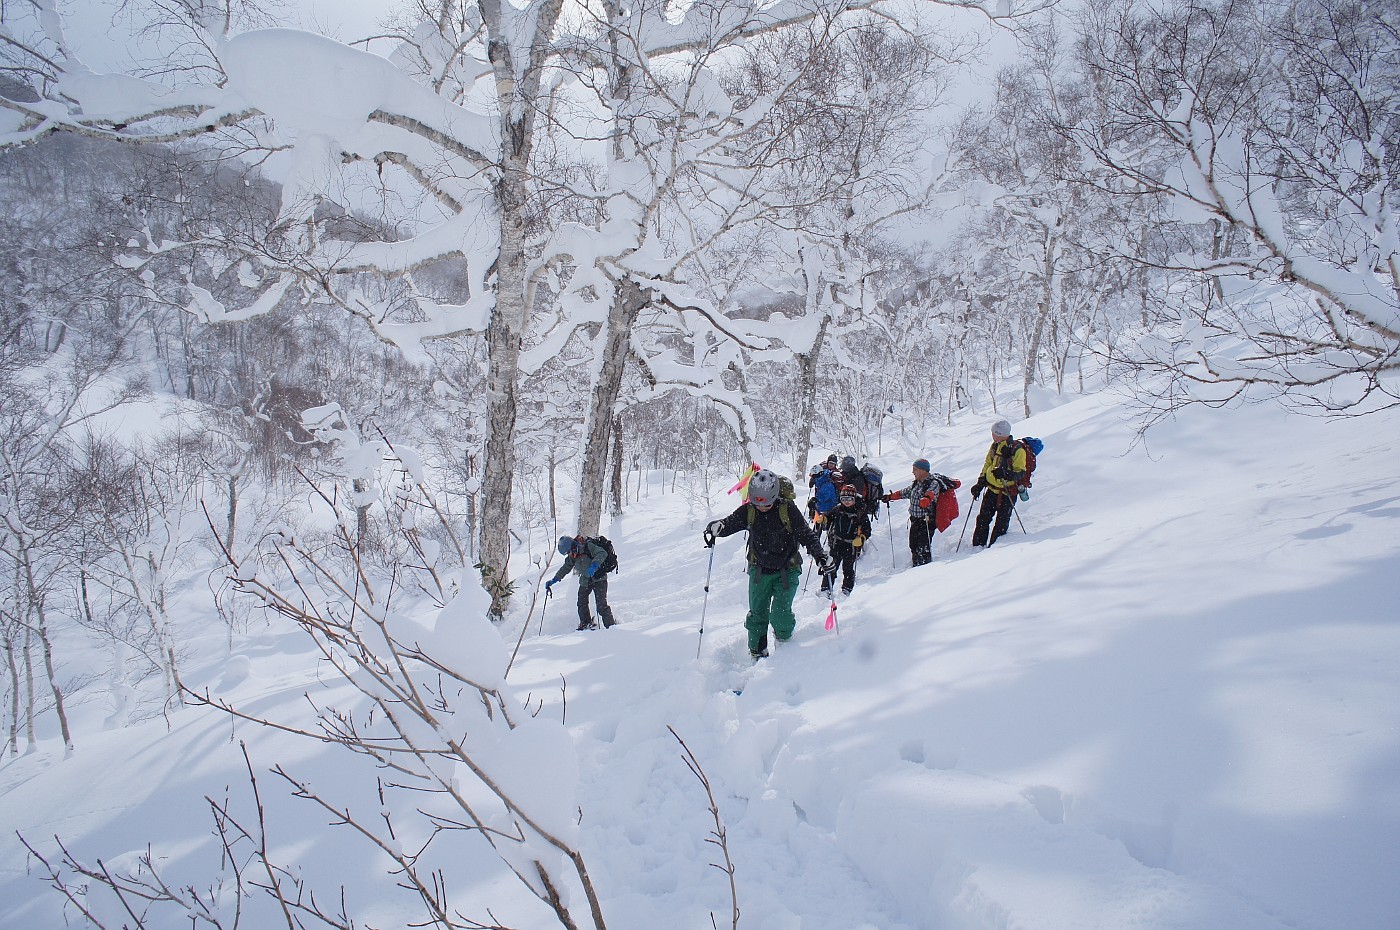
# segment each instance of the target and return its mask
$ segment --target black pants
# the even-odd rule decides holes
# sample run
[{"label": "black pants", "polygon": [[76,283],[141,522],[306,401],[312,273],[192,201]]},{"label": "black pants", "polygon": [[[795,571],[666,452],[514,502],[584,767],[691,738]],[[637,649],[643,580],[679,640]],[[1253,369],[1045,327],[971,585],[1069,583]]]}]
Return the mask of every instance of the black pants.
[{"label": "black pants", "polygon": [[591,579],[581,579],[578,590],[577,603],[580,629],[591,626],[593,622],[588,603],[590,592],[593,596],[598,615],[602,619],[604,627],[611,628],[615,623],[612,611],[607,601],[608,580],[606,574],[601,574]]},{"label": "black pants", "polygon": [[991,545],[1008,531],[1013,508],[1016,499],[1014,493],[999,493],[988,488],[983,491],[981,505],[977,518],[972,542],[973,546]]},{"label": "black pants", "polygon": [[932,559],[932,544],[935,531],[932,522],[931,514],[922,516],[911,514],[908,534],[909,544],[913,566],[917,566],[930,563]]},{"label": "black pants", "polygon": [[[853,589],[855,582],[855,563],[861,550],[854,546],[853,541],[842,540],[831,536],[830,554],[841,570],[843,578],[842,590],[848,593]],[[821,592],[831,592],[834,574],[822,576]]]}]

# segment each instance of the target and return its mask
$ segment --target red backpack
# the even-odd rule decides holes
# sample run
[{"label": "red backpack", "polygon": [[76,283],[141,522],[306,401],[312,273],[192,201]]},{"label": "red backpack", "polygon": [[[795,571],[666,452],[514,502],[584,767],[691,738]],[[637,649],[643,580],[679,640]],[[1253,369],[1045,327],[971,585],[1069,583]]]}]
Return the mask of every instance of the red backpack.
[{"label": "red backpack", "polygon": [[955,490],[961,486],[961,481],[937,473],[934,478],[939,490],[936,500],[934,511],[934,522],[937,532],[945,532],[959,514],[959,506]]},{"label": "red backpack", "polygon": [[1035,470],[1037,462],[1037,454],[1044,449],[1044,444],[1039,438],[1026,437],[1021,439],[1012,439],[1005,443],[1001,453],[1001,464],[1009,475],[1012,470],[1012,464],[1015,454],[1018,449],[1024,450],[1026,467],[1025,474],[1018,487],[1028,489],[1031,485],[1031,477]]}]

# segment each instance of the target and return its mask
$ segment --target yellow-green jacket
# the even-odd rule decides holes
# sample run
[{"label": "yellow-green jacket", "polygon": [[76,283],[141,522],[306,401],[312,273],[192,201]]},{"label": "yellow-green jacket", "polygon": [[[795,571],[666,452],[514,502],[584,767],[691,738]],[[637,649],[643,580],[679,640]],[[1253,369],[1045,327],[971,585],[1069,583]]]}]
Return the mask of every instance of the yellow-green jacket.
[{"label": "yellow-green jacket", "polygon": [[[1026,451],[1024,445],[1013,439],[992,442],[984,462],[980,477],[981,482],[995,492],[1006,494],[1014,494],[1027,475]],[[1007,446],[1015,444],[1015,451],[1007,456]]]}]

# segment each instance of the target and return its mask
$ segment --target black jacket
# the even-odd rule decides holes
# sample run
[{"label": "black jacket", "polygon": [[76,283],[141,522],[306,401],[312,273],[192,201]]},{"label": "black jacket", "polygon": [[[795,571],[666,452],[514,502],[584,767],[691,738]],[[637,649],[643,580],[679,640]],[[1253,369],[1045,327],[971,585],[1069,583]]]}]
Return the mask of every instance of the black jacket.
[{"label": "black jacket", "polygon": [[842,504],[824,515],[833,539],[851,542],[859,535],[869,538],[871,534],[871,523],[863,500],[858,500],[854,506],[848,508]]},{"label": "black jacket", "polygon": [[[732,513],[721,521],[722,527],[715,535],[722,538],[744,530],[749,530],[748,549],[750,562],[765,572],[776,572],[788,567],[800,566],[799,545],[807,549],[812,558],[820,562],[825,560],[826,554],[815,531],[808,525],[800,508],[792,501],[783,500],[765,513],[747,503],[741,505]],[[779,507],[787,509],[789,519],[786,526],[779,511]]]}]

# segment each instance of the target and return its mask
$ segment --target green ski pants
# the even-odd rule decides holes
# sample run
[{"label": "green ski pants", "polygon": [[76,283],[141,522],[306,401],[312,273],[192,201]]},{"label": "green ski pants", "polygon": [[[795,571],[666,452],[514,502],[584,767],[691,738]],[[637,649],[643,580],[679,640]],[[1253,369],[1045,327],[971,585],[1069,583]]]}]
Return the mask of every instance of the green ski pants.
[{"label": "green ski pants", "polygon": [[787,641],[791,636],[795,626],[793,606],[801,576],[801,567],[790,567],[775,573],[765,574],[754,564],[749,569],[749,610],[745,622],[750,650],[756,652],[767,648],[767,631],[770,625],[778,641]]}]

